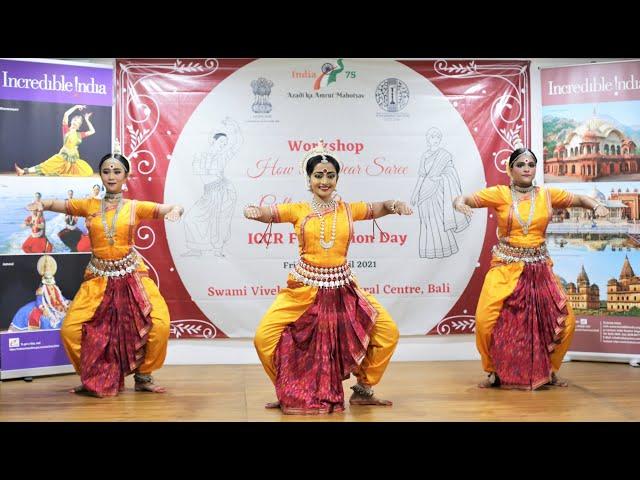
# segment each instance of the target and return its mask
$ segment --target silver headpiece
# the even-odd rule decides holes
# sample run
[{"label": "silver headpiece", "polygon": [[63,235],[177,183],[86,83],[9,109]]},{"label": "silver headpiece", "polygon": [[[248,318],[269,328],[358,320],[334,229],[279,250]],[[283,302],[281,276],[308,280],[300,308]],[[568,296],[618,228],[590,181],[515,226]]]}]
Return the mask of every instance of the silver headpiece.
[{"label": "silver headpiece", "polygon": [[312,158],[316,156],[322,156],[322,159],[320,163],[326,164],[330,162],[325,156],[330,155],[338,161],[335,155],[326,149],[326,145],[322,139],[320,139],[317,145],[308,152],[303,158],[300,165],[300,171],[303,175],[307,175],[306,169],[308,161]]}]

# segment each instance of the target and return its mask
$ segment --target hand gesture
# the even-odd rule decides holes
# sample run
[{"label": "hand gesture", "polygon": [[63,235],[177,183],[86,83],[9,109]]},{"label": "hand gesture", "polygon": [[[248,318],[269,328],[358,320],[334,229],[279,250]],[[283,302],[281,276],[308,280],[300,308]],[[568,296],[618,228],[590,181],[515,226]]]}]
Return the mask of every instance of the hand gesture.
[{"label": "hand gesture", "polygon": [[594,210],[594,215],[597,217],[605,217],[609,215],[609,209],[603,205],[598,205]]},{"label": "hand gesture", "polygon": [[259,207],[251,205],[248,205],[244,210],[244,216],[248,219],[258,219],[261,215],[261,211]]},{"label": "hand gesture", "polygon": [[410,215],[414,212],[413,211],[405,202],[398,202],[396,206],[396,212],[400,215]]},{"label": "hand gesture", "polygon": [[183,211],[182,207],[176,206],[165,215],[165,220],[172,221],[177,221],[181,218]]},{"label": "hand gesture", "polygon": [[41,201],[36,201],[31,203],[26,206],[27,210],[34,212],[36,211],[40,211],[40,212],[44,211],[44,207]]},{"label": "hand gesture", "polygon": [[465,203],[464,202],[462,198],[460,198],[455,202],[454,206],[455,210],[467,216],[471,216],[473,212],[473,210],[470,206]]}]

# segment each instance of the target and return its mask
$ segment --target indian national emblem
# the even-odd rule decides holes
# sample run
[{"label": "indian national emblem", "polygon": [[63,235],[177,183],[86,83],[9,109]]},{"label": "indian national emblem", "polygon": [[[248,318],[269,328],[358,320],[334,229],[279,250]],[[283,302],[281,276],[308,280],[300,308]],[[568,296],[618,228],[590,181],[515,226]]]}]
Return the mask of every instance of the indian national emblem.
[{"label": "indian national emblem", "polygon": [[269,101],[269,97],[273,83],[272,81],[262,77],[261,77],[251,82],[251,86],[255,97],[254,103],[252,105],[252,109],[254,113],[270,113],[272,109],[272,105]]},{"label": "indian national emblem", "polygon": [[377,102],[380,107],[388,112],[398,112],[404,108],[408,103],[409,99],[409,90],[406,84],[398,78],[389,78],[382,81],[377,87],[375,93],[375,97]]}]

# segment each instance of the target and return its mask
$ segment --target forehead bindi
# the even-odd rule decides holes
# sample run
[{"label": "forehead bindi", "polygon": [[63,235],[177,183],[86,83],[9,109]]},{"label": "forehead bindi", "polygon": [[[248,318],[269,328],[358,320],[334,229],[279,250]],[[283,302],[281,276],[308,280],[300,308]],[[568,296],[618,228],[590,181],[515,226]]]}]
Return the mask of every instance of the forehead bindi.
[{"label": "forehead bindi", "polygon": [[522,167],[523,166],[527,165],[535,167],[536,166],[536,162],[535,160],[531,158],[526,158],[528,159],[523,159],[516,162],[517,165]]},{"label": "forehead bindi", "polygon": [[117,170],[123,170],[123,166],[118,163],[114,162],[109,162],[105,164],[103,168],[104,169],[112,171]]},{"label": "forehead bindi", "polygon": [[334,173],[335,175],[336,171],[335,168],[331,165],[329,166],[325,165],[321,165],[319,164],[314,170],[314,174],[320,173],[325,175],[327,174]]}]

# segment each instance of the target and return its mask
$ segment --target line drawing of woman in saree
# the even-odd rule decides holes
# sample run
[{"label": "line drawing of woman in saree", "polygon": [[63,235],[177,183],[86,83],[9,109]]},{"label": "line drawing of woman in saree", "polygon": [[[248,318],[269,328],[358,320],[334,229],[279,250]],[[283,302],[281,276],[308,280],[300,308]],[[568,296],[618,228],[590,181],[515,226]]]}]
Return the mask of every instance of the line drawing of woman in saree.
[{"label": "line drawing of woman in saree", "polygon": [[[15,171],[18,176],[30,175],[51,176],[90,176],[94,173],[92,167],[84,160],[80,158],[78,147],[86,137],[93,135],[95,133],[95,129],[90,120],[92,113],[88,112],[83,115],[79,112],[86,109],[86,105],[76,105],[64,112],[62,123],[62,129],[63,145],[59,152],[43,162],[37,165],[23,169],[16,164],[14,164]],[[79,130],[83,123],[86,123],[89,129],[81,132]],[[71,115],[76,109],[78,113]]]},{"label": "line drawing of woman in saree", "polygon": [[428,259],[448,257],[458,252],[459,248],[454,233],[459,233],[469,226],[470,220],[452,207],[452,202],[455,197],[461,194],[461,185],[458,174],[454,165],[451,153],[440,146],[442,138],[442,133],[437,127],[431,127],[426,133],[427,151],[421,156],[418,178],[411,197],[411,205],[416,206],[419,214],[420,223],[419,242],[419,257]]},{"label": "line drawing of woman in saree", "polygon": [[56,284],[54,276],[57,270],[57,264],[53,256],[45,255],[37,261],[37,270],[42,278],[39,286],[36,290],[36,299],[22,306],[15,314],[9,327],[8,331],[21,331],[47,329],[60,329],[70,303],[70,301],[64,297]]},{"label": "line drawing of woman in saree", "polygon": [[235,187],[225,175],[224,171],[230,161],[237,153],[243,142],[243,137],[237,122],[227,116],[222,122],[223,128],[211,136],[209,141],[210,150],[196,154],[192,163],[193,174],[201,177],[204,184],[204,191],[202,195],[190,209],[184,214],[185,235],[188,251],[181,255],[185,256],[213,255],[224,258],[224,247],[231,235],[231,223],[237,200],[237,193]]}]

